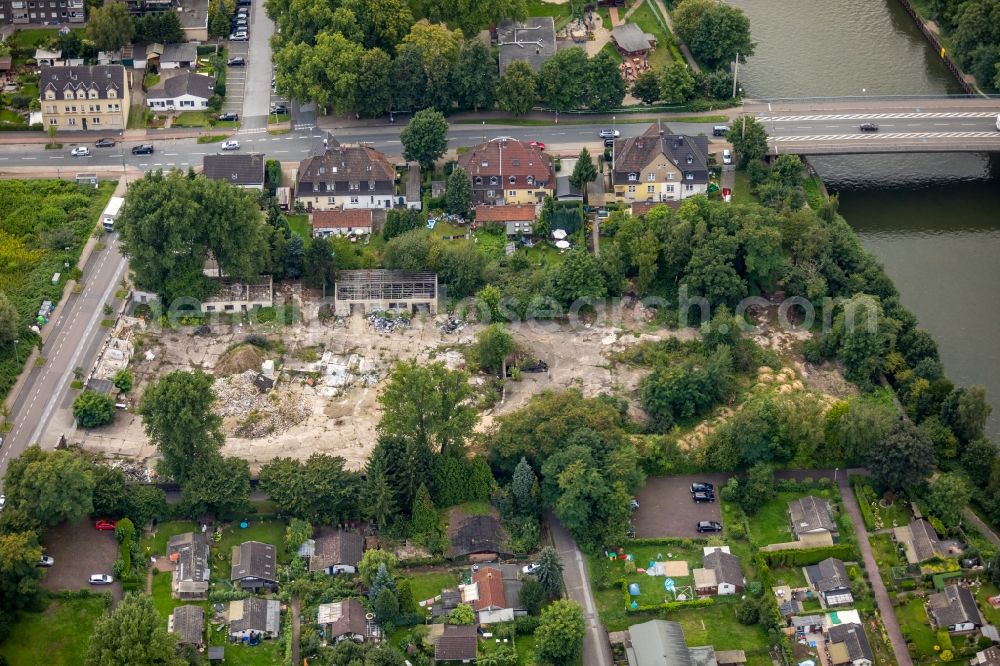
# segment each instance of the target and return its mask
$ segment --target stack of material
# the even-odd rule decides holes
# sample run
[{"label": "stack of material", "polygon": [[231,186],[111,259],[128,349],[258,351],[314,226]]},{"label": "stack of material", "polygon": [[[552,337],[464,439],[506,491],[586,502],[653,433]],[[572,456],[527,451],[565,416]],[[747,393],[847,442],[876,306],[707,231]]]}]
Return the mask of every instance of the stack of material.
[{"label": "stack of material", "polygon": [[216,410],[222,417],[238,417],[242,420],[236,425],[233,434],[242,437],[257,438],[284,431],[306,419],[311,413],[311,407],[298,396],[290,393],[261,393],[255,385],[256,371],[251,370],[233,376],[217,379],[213,387],[218,399]]}]

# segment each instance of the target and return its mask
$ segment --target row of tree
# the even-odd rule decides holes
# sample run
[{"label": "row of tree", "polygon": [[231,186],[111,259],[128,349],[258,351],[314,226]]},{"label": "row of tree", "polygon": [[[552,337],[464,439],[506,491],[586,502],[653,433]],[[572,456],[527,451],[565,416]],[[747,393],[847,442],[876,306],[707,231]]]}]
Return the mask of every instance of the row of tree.
[{"label": "row of tree", "polygon": [[86,39],[91,43],[96,51],[118,52],[130,42],[143,43],[158,43],[162,44],[184,42],[186,38],[177,12],[171,11],[152,13],[133,17],[125,2],[117,0],[88,9],[88,18],[85,30]]},{"label": "row of tree", "polygon": [[931,0],[927,4],[932,18],[940,26],[950,45],[952,54],[966,71],[976,77],[979,86],[992,93],[1000,90],[1000,3],[995,0],[963,0],[959,1]]}]

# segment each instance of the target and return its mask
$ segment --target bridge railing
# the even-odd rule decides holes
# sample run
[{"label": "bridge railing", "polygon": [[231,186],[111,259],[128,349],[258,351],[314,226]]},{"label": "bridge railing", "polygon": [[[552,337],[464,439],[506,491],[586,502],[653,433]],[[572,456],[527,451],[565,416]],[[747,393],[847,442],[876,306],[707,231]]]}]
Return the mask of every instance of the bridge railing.
[{"label": "bridge railing", "polygon": [[859,95],[796,97],[770,97],[744,98],[743,102],[745,106],[757,104],[778,103],[806,103],[870,101],[930,101],[993,100],[1000,101],[1000,94],[973,94],[958,93],[937,95],[929,94],[873,94]]}]

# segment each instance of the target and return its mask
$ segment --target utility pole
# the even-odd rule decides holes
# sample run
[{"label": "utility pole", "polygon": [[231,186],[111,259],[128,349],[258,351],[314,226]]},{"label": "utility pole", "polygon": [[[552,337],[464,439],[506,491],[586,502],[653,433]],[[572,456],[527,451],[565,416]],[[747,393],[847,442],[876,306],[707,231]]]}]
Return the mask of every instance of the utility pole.
[{"label": "utility pole", "polygon": [[736,97],[737,85],[738,71],[739,59],[740,57],[738,52],[736,58],[734,62],[733,85],[733,89],[732,96],[734,98]]}]

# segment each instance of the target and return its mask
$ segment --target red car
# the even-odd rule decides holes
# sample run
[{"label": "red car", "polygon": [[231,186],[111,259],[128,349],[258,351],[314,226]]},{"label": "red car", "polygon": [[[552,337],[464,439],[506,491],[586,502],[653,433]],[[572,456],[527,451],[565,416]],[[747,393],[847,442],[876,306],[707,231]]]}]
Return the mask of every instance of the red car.
[{"label": "red car", "polygon": [[539,141],[531,141],[530,143],[529,141],[529,146],[541,150],[545,150],[546,147],[544,143]]},{"label": "red car", "polygon": [[103,519],[95,522],[95,529],[102,531],[112,531],[116,529],[117,521]]}]

